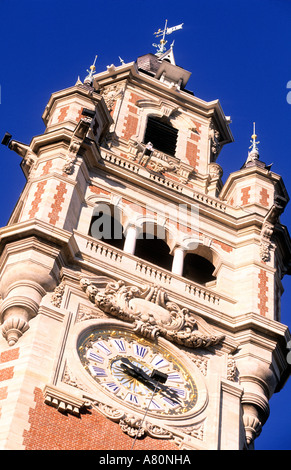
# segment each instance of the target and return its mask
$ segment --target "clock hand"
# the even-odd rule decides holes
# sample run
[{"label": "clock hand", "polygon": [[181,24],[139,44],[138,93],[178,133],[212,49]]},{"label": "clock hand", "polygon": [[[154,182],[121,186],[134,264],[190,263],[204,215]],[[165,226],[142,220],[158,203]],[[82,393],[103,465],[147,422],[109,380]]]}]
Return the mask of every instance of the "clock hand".
[{"label": "clock hand", "polygon": [[138,379],[140,380],[147,381],[150,377],[140,368],[134,365],[129,359],[125,358],[121,358],[121,363],[120,365],[123,370],[133,377]]},{"label": "clock hand", "polygon": [[142,376],[140,368],[137,367],[128,360],[124,358],[121,359],[120,367],[128,374],[134,378],[138,378],[136,379],[142,378]]},{"label": "clock hand", "polygon": [[[136,366],[127,358],[121,358],[121,368],[131,376],[142,382],[146,385],[153,390],[157,390],[162,391],[167,395],[174,401],[180,403],[180,400],[176,392],[165,385],[156,380],[152,377],[146,373],[140,368]],[[153,370],[153,373],[158,371]]]}]

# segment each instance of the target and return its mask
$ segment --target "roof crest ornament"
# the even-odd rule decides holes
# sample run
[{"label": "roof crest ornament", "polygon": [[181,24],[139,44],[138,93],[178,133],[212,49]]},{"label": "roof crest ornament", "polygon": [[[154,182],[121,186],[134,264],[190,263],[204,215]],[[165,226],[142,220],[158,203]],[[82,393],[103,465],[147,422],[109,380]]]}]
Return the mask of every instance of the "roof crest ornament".
[{"label": "roof crest ornament", "polygon": [[[169,28],[167,27],[168,21],[166,18],[164,29],[160,29],[156,32],[154,34],[156,38],[161,37],[160,43],[158,44],[153,43],[152,45],[157,48],[157,50],[156,55],[159,56],[165,53],[166,51],[166,47],[167,41],[165,40],[165,36],[170,34],[177,30],[182,29],[184,23]],[[173,48],[174,42],[171,45],[171,49]]]}]

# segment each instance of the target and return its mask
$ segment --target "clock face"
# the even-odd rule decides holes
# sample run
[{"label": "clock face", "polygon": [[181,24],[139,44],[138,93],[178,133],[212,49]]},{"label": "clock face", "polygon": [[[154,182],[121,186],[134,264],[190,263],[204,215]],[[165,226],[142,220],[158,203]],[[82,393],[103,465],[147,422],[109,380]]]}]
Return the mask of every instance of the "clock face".
[{"label": "clock face", "polygon": [[[197,388],[193,378],[178,359],[161,346],[152,343],[129,332],[112,328],[95,330],[86,337],[79,347],[78,353],[84,367],[97,383],[120,400],[141,409],[147,409],[154,414],[166,414],[181,415],[192,409],[197,401]],[[167,375],[166,383],[153,394],[153,388],[151,384],[134,377],[122,366],[124,359],[134,367],[142,369],[149,377],[154,369]]]}]

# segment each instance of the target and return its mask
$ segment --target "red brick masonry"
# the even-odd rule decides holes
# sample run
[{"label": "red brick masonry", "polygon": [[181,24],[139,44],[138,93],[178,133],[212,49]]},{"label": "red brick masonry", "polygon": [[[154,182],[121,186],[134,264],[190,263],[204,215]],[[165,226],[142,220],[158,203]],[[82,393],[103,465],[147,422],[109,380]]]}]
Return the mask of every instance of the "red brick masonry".
[{"label": "red brick masonry", "polygon": [[[54,408],[49,406],[44,403],[44,397],[40,389],[36,387],[35,392],[35,409],[30,409],[29,416],[29,424],[28,429],[24,431],[24,439],[23,443],[26,450],[130,450],[133,442],[133,439],[123,432],[118,424],[106,418],[96,410],[92,409],[78,417],[68,414],[62,414]],[[177,446],[172,441],[160,439],[154,439],[148,436],[142,439],[137,439],[135,443],[134,450],[178,450]]]},{"label": "red brick masonry", "polygon": [[267,296],[268,290],[269,290],[267,285],[268,281],[268,277],[266,271],[262,269],[260,269],[259,276],[259,285],[258,283],[259,291],[259,301],[258,306],[260,313],[262,316],[266,316],[267,311],[268,313],[268,308],[267,304],[268,300],[268,294]]}]

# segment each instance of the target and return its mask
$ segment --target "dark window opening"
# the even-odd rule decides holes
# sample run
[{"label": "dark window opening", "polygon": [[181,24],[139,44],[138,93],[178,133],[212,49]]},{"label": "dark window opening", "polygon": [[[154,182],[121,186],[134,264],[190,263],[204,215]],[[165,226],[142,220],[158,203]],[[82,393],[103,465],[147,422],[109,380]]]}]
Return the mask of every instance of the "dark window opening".
[{"label": "dark window opening", "polygon": [[100,210],[92,218],[89,233],[89,235],[97,239],[105,242],[119,249],[123,249],[125,237],[124,238],[123,228],[120,222],[115,218],[111,215]]},{"label": "dark window opening", "polygon": [[201,284],[212,281],[216,279],[213,275],[214,269],[215,271],[215,266],[209,261],[205,258],[196,254],[192,253],[187,253],[184,259],[184,263],[183,276],[188,279]]},{"label": "dark window opening", "polygon": [[136,241],[135,256],[143,259],[164,269],[171,271],[172,265],[173,257],[170,253],[170,249],[166,242],[154,235],[150,238],[138,238]]},{"label": "dark window opening", "polygon": [[169,123],[162,119],[158,118],[154,118],[150,116],[148,119],[147,126],[144,139],[144,143],[147,144],[148,142],[152,143],[155,149],[167,154],[173,156],[175,155],[176,147],[177,142],[178,130],[171,126]]}]

